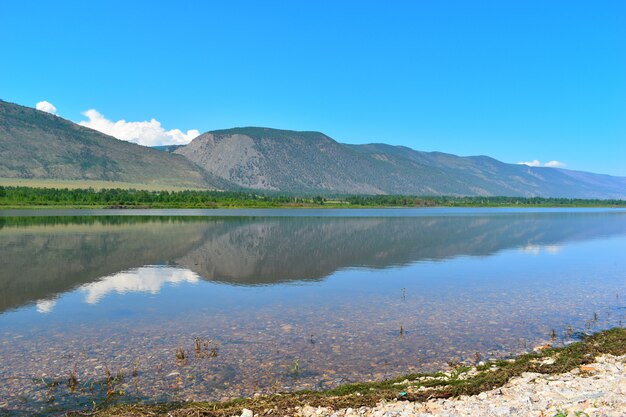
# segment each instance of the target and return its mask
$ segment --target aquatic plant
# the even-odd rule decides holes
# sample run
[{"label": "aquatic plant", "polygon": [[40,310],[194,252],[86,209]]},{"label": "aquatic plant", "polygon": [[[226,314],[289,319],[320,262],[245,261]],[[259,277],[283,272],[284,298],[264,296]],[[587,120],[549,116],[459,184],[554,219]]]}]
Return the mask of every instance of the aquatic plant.
[{"label": "aquatic plant", "polygon": [[217,343],[208,338],[204,340],[200,338],[196,337],[194,340],[194,350],[196,359],[209,358],[218,357],[218,348]]},{"label": "aquatic plant", "polygon": [[78,385],[78,381],[76,365],[74,365],[74,367],[71,372],[70,370],[69,376],[67,380],[67,385],[71,392],[74,392]]},{"label": "aquatic plant", "polygon": [[299,358],[296,358],[293,363],[291,370],[291,373],[297,376],[300,372],[300,369]]},{"label": "aquatic plant", "polygon": [[187,364],[187,358],[188,356],[186,352],[183,348],[177,348],[175,352],[175,356],[176,358],[177,364],[182,366]]},{"label": "aquatic plant", "polygon": [[194,340],[194,349],[196,357],[196,358],[200,357],[200,356],[202,352],[202,346],[200,338],[196,337]]}]

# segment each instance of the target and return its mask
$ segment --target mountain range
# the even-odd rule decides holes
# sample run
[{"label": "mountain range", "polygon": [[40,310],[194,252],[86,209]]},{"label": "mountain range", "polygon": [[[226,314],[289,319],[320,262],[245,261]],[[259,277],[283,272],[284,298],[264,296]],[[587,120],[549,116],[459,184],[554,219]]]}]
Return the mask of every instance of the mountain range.
[{"label": "mountain range", "polygon": [[54,179],[61,180],[98,180],[151,185],[174,186],[193,188],[221,188],[225,182],[214,177],[182,156],[168,153],[120,140],[48,113],[31,108],[0,101],[0,178]]},{"label": "mountain range", "polygon": [[375,194],[521,196],[596,198],[626,198],[626,178],[560,169],[503,163],[487,156],[462,157],[439,152],[421,152],[406,147],[383,144],[350,145],[340,143],[320,132],[301,132],[253,127],[211,131],[201,135],[185,146],[177,148],[174,152],[185,156],[213,175],[245,188],[295,192],[304,191],[326,193]]},{"label": "mountain range", "polygon": [[184,146],[164,146],[153,149],[120,140],[53,115],[0,100],[0,178],[34,178],[67,180],[86,179],[213,189],[247,189],[293,193],[354,194],[465,195],[626,199],[626,178],[556,168],[538,167],[504,163],[486,156],[463,157],[439,152],[422,152],[406,147],[378,143],[361,145],[343,144],[319,132],[303,132],[257,127],[236,128],[206,132]]}]

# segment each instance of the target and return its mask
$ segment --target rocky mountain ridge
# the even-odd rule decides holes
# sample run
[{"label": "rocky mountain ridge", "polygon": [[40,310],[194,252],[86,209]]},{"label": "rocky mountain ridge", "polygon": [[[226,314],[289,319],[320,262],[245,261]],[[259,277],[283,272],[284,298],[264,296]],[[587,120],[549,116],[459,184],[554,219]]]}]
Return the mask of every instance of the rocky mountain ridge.
[{"label": "rocky mountain ridge", "polygon": [[212,131],[202,134],[185,146],[178,148],[173,152],[187,157],[212,175],[245,188],[274,191],[362,194],[462,195],[591,198],[626,198],[626,178],[553,168],[539,167],[504,163],[486,156],[461,157],[439,152],[421,152],[406,147],[383,144],[350,145],[340,143],[320,132],[302,132],[253,127]]}]

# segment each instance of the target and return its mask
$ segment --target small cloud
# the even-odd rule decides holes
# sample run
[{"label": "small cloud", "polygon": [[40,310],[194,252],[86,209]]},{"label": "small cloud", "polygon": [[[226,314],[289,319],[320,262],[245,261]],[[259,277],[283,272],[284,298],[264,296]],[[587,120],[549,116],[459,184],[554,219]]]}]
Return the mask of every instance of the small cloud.
[{"label": "small cloud", "polygon": [[542,162],[538,160],[534,160],[532,161],[526,161],[518,162],[517,164],[530,166],[533,167],[542,167],[559,168],[563,168],[567,166],[565,163],[555,160],[550,161],[545,163],[540,163]]},{"label": "small cloud", "polygon": [[544,164],[545,167],[559,168],[563,168],[566,167],[566,164],[562,162],[554,160],[553,160]]},{"label": "small cloud", "polygon": [[115,292],[122,294],[137,292],[144,292],[154,294],[158,294],[164,284],[169,284],[176,285],[180,283],[187,283],[194,284],[198,282],[200,278],[197,274],[189,270],[181,268],[146,266],[119,273],[102,278],[100,281],[83,285],[80,289],[87,293],[85,300],[88,304],[96,304],[109,293]]},{"label": "small cloud", "polygon": [[79,122],[80,125],[94,129],[119,139],[147,146],[181,144],[186,144],[196,137],[200,135],[199,131],[194,129],[184,132],[178,129],[166,130],[162,127],[160,122],[155,119],[148,121],[128,122],[124,120],[112,121],[106,118],[94,108],[81,113],[88,118],[88,120]]},{"label": "small cloud", "polygon": [[47,101],[41,101],[36,104],[36,109],[42,111],[52,114],[56,115],[57,109],[53,104]]},{"label": "small cloud", "polygon": [[522,252],[528,254],[535,255],[539,255],[541,251],[541,246],[532,244],[528,244],[518,249]]},{"label": "small cloud", "polygon": [[517,164],[530,166],[534,167],[538,167],[541,166],[541,162],[538,160],[532,160],[534,161],[518,162]]},{"label": "small cloud", "polygon": [[562,247],[558,245],[538,245],[529,243],[524,246],[519,248],[519,251],[523,253],[537,256],[542,253],[546,253],[550,255],[556,255],[562,251]]},{"label": "small cloud", "polygon": [[53,299],[49,299],[51,300],[41,300],[36,302],[36,309],[39,313],[46,314],[50,313],[53,309],[55,306],[57,301]]},{"label": "small cloud", "polygon": [[558,245],[546,245],[545,248],[546,252],[553,255],[560,253],[562,251],[562,247]]}]

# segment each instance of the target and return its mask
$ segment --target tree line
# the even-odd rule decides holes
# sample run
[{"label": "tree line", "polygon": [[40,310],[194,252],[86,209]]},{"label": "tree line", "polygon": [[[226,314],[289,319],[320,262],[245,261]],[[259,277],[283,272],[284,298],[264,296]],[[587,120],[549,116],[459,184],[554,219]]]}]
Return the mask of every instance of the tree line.
[{"label": "tree line", "polygon": [[487,197],[382,195],[308,195],[300,196],[292,194],[263,193],[248,191],[222,191],[200,190],[172,191],[151,191],[131,189],[97,189],[40,188],[13,186],[0,186],[0,206],[22,207],[33,206],[59,206],[78,207],[87,206],[110,207],[197,208],[242,207],[336,206],[345,207],[572,207],[626,207],[626,200],[571,199],[567,198],[515,197]]}]

